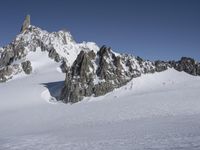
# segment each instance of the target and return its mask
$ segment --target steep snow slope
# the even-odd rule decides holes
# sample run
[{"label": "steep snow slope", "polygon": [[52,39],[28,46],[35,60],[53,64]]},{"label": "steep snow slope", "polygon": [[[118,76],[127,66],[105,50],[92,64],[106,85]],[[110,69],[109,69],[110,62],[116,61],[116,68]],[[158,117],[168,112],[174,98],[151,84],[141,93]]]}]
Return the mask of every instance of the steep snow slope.
[{"label": "steep snow slope", "polygon": [[[35,69],[30,76],[23,76],[5,83],[0,84],[0,149],[13,149],[17,150],[34,149],[55,149],[60,150],[73,149],[78,150],[87,149],[131,149],[199,149],[200,133],[199,127],[200,121],[200,97],[199,93],[200,85],[200,78],[189,75],[183,72],[178,72],[172,69],[159,73],[143,75],[139,78],[135,78],[125,86],[106,95],[96,98],[85,98],[84,101],[72,105],[51,101],[54,99],[48,94],[56,95],[56,89],[63,86],[64,74],[60,73],[57,68],[59,64],[47,58],[44,52],[39,53],[29,53],[31,58]],[[37,61],[39,59],[44,61]]]}]

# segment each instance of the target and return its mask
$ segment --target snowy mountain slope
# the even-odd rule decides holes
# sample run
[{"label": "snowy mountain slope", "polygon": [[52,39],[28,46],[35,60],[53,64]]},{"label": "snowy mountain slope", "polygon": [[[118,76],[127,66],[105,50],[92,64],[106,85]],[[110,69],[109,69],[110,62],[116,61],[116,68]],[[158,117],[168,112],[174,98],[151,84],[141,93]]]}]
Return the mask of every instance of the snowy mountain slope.
[{"label": "snowy mountain slope", "polygon": [[[101,96],[113,91],[114,89],[119,88],[127,84],[132,79],[148,73],[162,72],[170,68],[174,68],[178,71],[184,71],[191,75],[198,76],[200,75],[200,63],[191,58],[182,57],[180,61],[170,61],[166,62],[162,61],[152,61],[144,60],[141,58],[126,54],[119,54],[115,52],[109,47],[103,46],[100,49],[94,42],[87,42],[77,43],[73,38],[70,32],[62,30],[57,32],[50,33],[30,24],[30,16],[28,15],[23,23],[20,34],[9,44],[0,49],[0,82],[5,82],[9,80],[28,75],[35,71],[40,70],[46,66],[49,62],[52,64],[52,60],[61,67],[54,68],[66,74],[65,82],[63,88],[58,90],[58,91],[53,99],[61,100],[65,103],[74,103],[80,101],[85,97],[96,96]],[[43,96],[49,92],[47,91]]]},{"label": "snowy mountain slope", "polygon": [[[22,63],[26,62],[30,62],[30,70],[32,69],[31,62],[27,56],[30,52],[36,52],[44,51],[48,52],[47,55],[51,59],[55,60],[56,62],[60,62],[64,61],[67,66],[71,66],[74,61],[81,50],[83,51],[87,51],[91,50],[95,51],[99,50],[99,48],[95,43],[91,42],[86,42],[78,43],[74,41],[72,35],[67,31],[61,30],[57,32],[54,32],[50,33],[45,30],[43,30],[30,24],[30,17],[29,15],[26,19],[28,19],[28,23],[25,19],[25,23],[23,24],[21,33],[18,35],[16,37],[11,43],[1,48],[0,49],[0,82],[4,82],[12,78],[16,75],[20,73],[25,72],[26,74],[26,68],[23,68]],[[28,73],[27,74],[31,74],[31,71]]]},{"label": "snowy mountain slope", "polygon": [[[200,132],[199,127],[200,121],[200,97],[199,93],[200,85],[200,64],[193,59],[184,57],[179,61],[169,61],[171,62],[157,61],[153,62],[144,60],[139,57],[116,53],[109,48],[104,46],[100,48],[94,43],[90,42],[76,43],[69,32],[63,31],[50,33],[37,27],[30,25],[30,17],[28,16],[22,27],[21,33],[17,36],[15,40],[8,45],[0,49],[0,81],[4,81],[0,86],[0,150],[10,150],[43,149],[47,150],[52,149],[64,150],[73,149],[77,150],[112,149],[116,150],[127,149],[133,150],[154,149],[193,149],[200,150]],[[67,104],[64,105],[61,101],[57,101],[64,92],[65,102],[73,102],[74,99],[68,99],[69,91],[73,93],[71,95],[76,96],[76,102],[83,99],[84,100],[73,105]],[[65,74],[63,71],[61,66],[64,66]]]},{"label": "snowy mountain slope", "polygon": [[[186,149],[198,149],[200,136],[199,128],[200,108],[200,94],[199,96],[200,81],[200,77],[191,76],[183,72],[178,72],[172,69],[159,73],[143,75],[139,78],[134,79],[124,87],[117,89],[110,93],[100,97],[94,98],[86,98],[81,102],[71,105],[64,105],[58,102],[48,102],[52,99],[48,93],[44,96],[44,92],[60,85],[64,79],[64,75],[57,70],[58,64],[53,61],[47,63],[47,65],[35,70],[31,75],[22,77],[12,81],[0,84],[0,149],[59,149],[139,149],[168,149],[166,148],[175,149],[179,148]],[[47,55],[43,55],[43,61]]]},{"label": "snowy mountain slope", "polygon": [[85,97],[95,96],[96,97],[104,95],[112,91],[125,85],[129,82],[134,78],[140,77],[145,74],[152,74],[174,68],[176,70],[180,72],[183,71],[191,75],[196,76],[200,76],[200,63],[191,58],[182,57],[180,61],[170,61],[166,62],[162,61],[158,61],[152,62],[153,61],[144,60],[141,58],[130,55],[124,54],[117,54],[112,51],[110,47],[102,46],[98,52],[90,51],[81,51],[78,55],[72,66],[68,68],[66,72],[65,85],[60,95],[59,99],[66,103],[73,103],[81,101]]},{"label": "snowy mountain slope", "polygon": [[15,39],[13,45],[19,44],[26,45],[25,48],[29,51],[35,51],[35,49],[40,47],[44,48],[43,50],[47,49],[47,51],[52,48],[55,49],[56,53],[58,53],[59,57],[60,57],[68,62],[69,64],[73,62],[78,54],[81,50],[93,50],[95,51],[99,49],[97,45],[95,43],[91,42],[76,43],[73,39],[72,34],[71,36],[70,32],[61,30],[62,31],[54,32],[50,33],[37,27],[31,25],[30,24],[28,32],[27,30],[17,36],[16,41]]},{"label": "snowy mountain slope", "polygon": [[140,77],[142,74],[153,73],[157,70],[153,62],[143,60],[140,58],[129,55],[117,54],[112,51],[110,47],[102,46],[98,52],[91,51],[85,52],[81,51],[78,55],[72,66],[67,69],[66,74],[65,85],[59,98],[59,99],[66,103],[74,103],[80,101],[85,97],[89,97],[93,95],[97,97],[104,95],[109,92],[113,91],[115,89],[127,84],[132,78]]}]

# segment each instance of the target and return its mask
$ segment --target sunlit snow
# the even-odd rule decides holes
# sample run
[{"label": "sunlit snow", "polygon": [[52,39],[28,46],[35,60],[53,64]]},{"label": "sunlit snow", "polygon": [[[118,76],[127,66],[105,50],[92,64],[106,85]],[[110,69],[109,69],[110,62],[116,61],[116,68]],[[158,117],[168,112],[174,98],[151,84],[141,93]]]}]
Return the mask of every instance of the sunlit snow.
[{"label": "sunlit snow", "polygon": [[31,53],[26,57],[32,62],[34,70],[30,76],[24,75],[18,78],[13,79],[8,82],[0,84],[0,150],[34,150],[41,149],[48,150],[52,149],[61,150],[93,150],[97,149],[116,150],[171,149],[175,149],[196,150],[200,149],[200,96],[199,92],[200,86],[200,77],[191,76],[183,72],[179,72],[172,69],[159,73],[143,75],[134,79],[125,86],[103,96],[97,98],[91,97],[73,105],[60,102],[56,102],[53,96],[60,93],[58,89],[64,84],[65,75],[58,70],[59,64],[49,59],[45,52]]}]

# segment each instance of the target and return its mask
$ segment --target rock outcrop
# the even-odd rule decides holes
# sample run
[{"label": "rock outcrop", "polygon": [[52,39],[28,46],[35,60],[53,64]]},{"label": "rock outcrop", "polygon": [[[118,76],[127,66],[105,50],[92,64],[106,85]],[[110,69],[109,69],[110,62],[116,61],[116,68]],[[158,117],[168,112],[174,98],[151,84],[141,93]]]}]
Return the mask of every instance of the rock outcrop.
[{"label": "rock outcrop", "polygon": [[87,52],[85,51],[81,51],[74,62],[72,66],[66,69],[65,65],[62,66],[66,73],[65,85],[61,93],[60,100],[66,103],[73,103],[77,102],[81,100],[85,97],[94,96],[100,96],[112,91],[116,88],[118,88],[124,85],[132,79],[141,76],[141,74],[160,72],[167,70],[169,68],[173,68],[179,71],[184,71],[192,75],[200,75],[200,64],[193,59],[184,57],[179,61],[157,61],[153,62],[149,61],[146,61],[139,57],[136,57],[124,54],[119,54],[115,53],[108,47],[102,46],[98,52],[91,51]]},{"label": "rock outcrop", "polygon": [[171,69],[171,65],[167,62],[162,61],[158,60],[159,61],[155,61],[155,67],[157,72],[161,72],[166,70],[170,67]]},{"label": "rock outcrop", "polygon": [[57,63],[62,63],[61,68],[62,66],[62,71],[66,72],[66,71],[70,65],[71,66],[79,52],[82,50],[87,51],[94,49],[96,52],[99,48],[95,43],[91,42],[76,43],[73,39],[72,34],[71,36],[70,32],[61,30],[62,31],[54,32],[50,33],[46,31],[32,25],[30,25],[30,15],[27,15],[22,26],[20,34],[16,36],[16,38],[10,43],[6,46],[5,46],[1,48],[0,46],[0,67],[2,79],[1,81],[6,81],[12,78],[12,76],[16,74],[13,72],[9,77],[4,78],[6,73],[7,67],[9,67],[13,68],[13,64],[17,64],[19,72],[18,70],[16,73],[17,74],[23,72],[27,73],[25,74],[30,74],[32,69],[29,58],[30,59],[28,56],[29,53],[41,51],[45,53],[46,53],[49,58],[54,60]]},{"label": "rock outcrop", "polygon": [[12,78],[12,76],[17,74],[21,72],[22,72],[22,70],[19,64],[12,64],[14,65],[9,65],[0,69],[0,82],[4,82]]},{"label": "rock outcrop", "polygon": [[197,76],[200,75],[200,63],[191,58],[187,57],[183,57],[178,61],[155,61],[155,63],[156,71],[159,72],[166,70],[169,68],[173,68],[178,71],[183,71],[191,75]]},{"label": "rock outcrop", "polygon": [[61,60],[61,59],[59,55],[54,48],[51,48],[49,51],[49,57],[53,59],[57,62],[60,62]]},{"label": "rock outcrop", "polygon": [[79,101],[83,99],[83,97],[94,96],[100,96],[112,91],[116,88],[118,88],[124,85],[132,79],[132,78],[140,76],[143,73],[151,73],[155,72],[155,68],[152,62],[146,61],[141,60],[139,65],[139,61],[135,57],[127,55],[119,55],[112,52],[110,48],[104,46],[96,53],[92,51],[87,52],[81,51],[77,57],[77,58],[71,67],[66,74],[65,86],[62,91],[60,99],[66,103],[74,103]]},{"label": "rock outcrop", "polygon": [[13,50],[12,47],[13,49],[12,45],[8,45],[10,46],[5,47],[3,52],[1,53],[0,62],[0,67],[6,66],[11,64],[12,63],[14,59],[14,55],[15,55]]},{"label": "rock outcrop", "polygon": [[22,26],[20,34],[8,45],[0,48],[0,82],[4,82],[10,79],[15,75],[21,73],[30,74],[34,68],[31,64],[32,59],[29,54],[33,52],[37,53],[39,51],[43,52],[51,59],[60,64],[61,71],[66,74],[65,83],[60,96],[59,99],[66,103],[74,103],[79,101],[88,96],[100,96],[112,91],[116,88],[121,87],[134,78],[139,77],[143,74],[159,72],[165,71],[169,68],[173,68],[179,71],[183,71],[189,74],[196,76],[200,75],[200,63],[191,58],[182,57],[180,61],[146,61],[141,58],[125,54],[114,53],[110,47],[102,46],[100,49],[94,42],[88,42],[76,43],[69,31],[61,31],[50,33],[37,27],[30,25],[30,15],[27,15]]},{"label": "rock outcrop", "polygon": [[30,20],[30,15],[27,15],[25,18],[25,19],[21,28],[21,32],[23,32],[28,29],[31,23]]},{"label": "rock outcrop", "polygon": [[26,61],[21,63],[23,71],[27,74],[30,74],[32,72],[32,68],[31,63],[30,61]]},{"label": "rock outcrop", "polygon": [[177,70],[179,71],[183,71],[187,73],[195,76],[200,75],[200,64],[198,62],[191,58],[186,57],[182,57],[180,61],[173,63],[172,62],[172,67],[173,67]]}]

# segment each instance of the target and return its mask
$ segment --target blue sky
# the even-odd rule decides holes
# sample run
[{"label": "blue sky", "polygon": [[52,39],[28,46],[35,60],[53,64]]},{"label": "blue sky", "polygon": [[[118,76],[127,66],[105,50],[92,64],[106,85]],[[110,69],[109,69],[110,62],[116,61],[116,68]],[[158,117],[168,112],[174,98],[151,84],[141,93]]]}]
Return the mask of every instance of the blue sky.
[{"label": "blue sky", "polygon": [[30,14],[32,24],[49,31],[57,31],[61,29],[66,29],[71,32],[75,40],[79,42],[84,41],[94,41],[100,46],[104,44],[112,47],[115,51],[128,53],[141,56],[142,58],[153,60],[158,59],[167,60],[178,59],[182,56],[188,56],[200,60],[200,0],[109,0],[39,0],[2,0],[0,4],[0,46],[5,45],[14,39],[19,32],[24,18],[26,14]]}]

